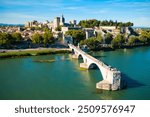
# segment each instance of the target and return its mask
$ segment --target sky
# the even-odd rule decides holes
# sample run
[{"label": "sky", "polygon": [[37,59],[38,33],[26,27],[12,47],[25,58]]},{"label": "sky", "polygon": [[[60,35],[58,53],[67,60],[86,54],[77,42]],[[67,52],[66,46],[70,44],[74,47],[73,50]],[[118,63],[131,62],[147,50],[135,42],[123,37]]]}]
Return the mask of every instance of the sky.
[{"label": "sky", "polygon": [[52,21],[55,17],[60,16],[63,14],[67,22],[74,19],[78,21],[87,19],[108,20],[127,22],[129,21],[134,23],[134,26],[143,26],[150,27],[150,0],[0,0],[0,23],[19,24],[23,24],[27,21],[38,20],[36,21],[43,22],[47,20]]}]

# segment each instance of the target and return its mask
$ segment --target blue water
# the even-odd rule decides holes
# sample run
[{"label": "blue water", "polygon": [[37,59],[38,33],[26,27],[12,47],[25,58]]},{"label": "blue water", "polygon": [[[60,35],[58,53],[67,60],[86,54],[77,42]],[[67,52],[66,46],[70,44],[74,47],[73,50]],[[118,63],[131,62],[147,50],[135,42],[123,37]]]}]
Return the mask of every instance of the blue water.
[{"label": "blue water", "polygon": [[[83,70],[79,68],[79,65],[82,60],[75,60],[71,58],[69,54],[50,55],[44,56],[35,56],[22,58],[6,59],[0,59],[0,99],[12,99],[14,100],[19,99],[19,100],[23,99],[27,100],[30,99],[32,100],[41,99],[45,100],[58,99],[64,100],[69,99],[81,99],[85,100],[90,99],[96,100],[109,99],[118,100],[126,99],[124,100],[133,99],[150,99],[150,47],[139,47],[141,48],[129,49],[122,49],[114,51],[104,52],[97,52],[89,53],[93,56],[120,70],[123,74],[123,77],[128,81],[128,87],[125,89],[117,91],[96,91],[96,83],[103,79],[99,70]],[[36,60],[55,60],[55,62],[48,63],[46,62],[41,63],[37,62],[33,62]]]}]

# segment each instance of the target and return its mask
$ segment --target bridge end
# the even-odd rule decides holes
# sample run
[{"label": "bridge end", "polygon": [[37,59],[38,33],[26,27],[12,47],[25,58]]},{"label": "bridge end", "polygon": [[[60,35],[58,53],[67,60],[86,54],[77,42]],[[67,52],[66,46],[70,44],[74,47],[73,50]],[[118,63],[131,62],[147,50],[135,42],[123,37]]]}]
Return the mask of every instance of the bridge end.
[{"label": "bridge end", "polygon": [[111,85],[108,81],[104,80],[101,81],[97,83],[96,84],[96,88],[98,89],[107,90],[111,90]]},{"label": "bridge end", "polygon": [[112,82],[109,82],[109,81],[105,79],[97,83],[96,86],[97,89],[109,90],[116,91],[114,90],[119,90],[123,88],[121,81],[121,72],[119,71],[114,71],[112,77]]}]

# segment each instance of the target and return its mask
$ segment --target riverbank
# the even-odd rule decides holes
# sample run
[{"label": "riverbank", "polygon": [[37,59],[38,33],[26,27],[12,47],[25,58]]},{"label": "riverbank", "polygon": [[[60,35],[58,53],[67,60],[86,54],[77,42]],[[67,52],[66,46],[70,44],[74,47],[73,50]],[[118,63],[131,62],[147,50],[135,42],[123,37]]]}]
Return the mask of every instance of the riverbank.
[{"label": "riverbank", "polygon": [[138,43],[140,44],[128,45],[123,45],[119,47],[112,47],[111,45],[105,46],[100,47],[102,48],[92,49],[90,50],[94,52],[99,51],[114,51],[120,49],[132,49],[140,47],[146,47],[150,46],[150,44],[148,43],[144,44],[142,43]]},{"label": "riverbank", "polygon": [[[12,50],[0,49],[0,59],[5,58],[13,58],[17,57],[32,56],[45,55],[54,54],[67,53],[71,53],[71,50],[68,48],[37,48],[35,49],[20,49]],[[149,44],[138,44],[136,45],[131,45],[133,46],[127,45],[125,45],[119,48],[113,48],[109,46],[108,48],[107,46],[100,48],[102,49],[97,49],[91,50],[91,52],[102,51],[114,51],[118,49],[131,49],[139,47],[148,46],[150,46]]]},{"label": "riverbank", "polygon": [[66,48],[60,48],[62,49],[54,48],[39,48],[35,49],[27,49],[19,50],[21,49],[17,50],[1,50],[0,57],[0,59],[5,58],[13,58],[17,57],[30,56],[46,55],[53,54],[67,53],[71,53],[70,49]]}]

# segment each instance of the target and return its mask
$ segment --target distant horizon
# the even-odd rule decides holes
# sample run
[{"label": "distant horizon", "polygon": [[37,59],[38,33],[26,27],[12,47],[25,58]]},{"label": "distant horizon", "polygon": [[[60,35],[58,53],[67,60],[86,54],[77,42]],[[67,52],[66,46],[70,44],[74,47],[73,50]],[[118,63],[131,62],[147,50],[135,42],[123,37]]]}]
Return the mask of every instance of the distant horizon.
[{"label": "distant horizon", "polygon": [[63,13],[67,23],[70,20],[77,20],[79,23],[79,20],[89,19],[106,20],[111,20],[115,21],[117,20],[121,22],[127,22],[129,21],[134,23],[134,26],[150,27],[150,12],[149,14],[150,8],[150,1],[146,0],[51,0],[53,1],[45,0],[25,0],[27,1],[18,0],[12,1],[14,0],[2,0],[4,1],[0,1],[0,13],[1,19],[0,17],[0,22],[9,24],[23,24],[27,21],[31,21],[35,19],[36,20],[40,22],[44,22],[46,20],[52,21],[56,16],[61,16]]},{"label": "distant horizon", "polygon": [[[25,25],[25,23],[6,23],[0,22],[0,25]],[[134,28],[150,28],[150,26],[131,26]]]}]

